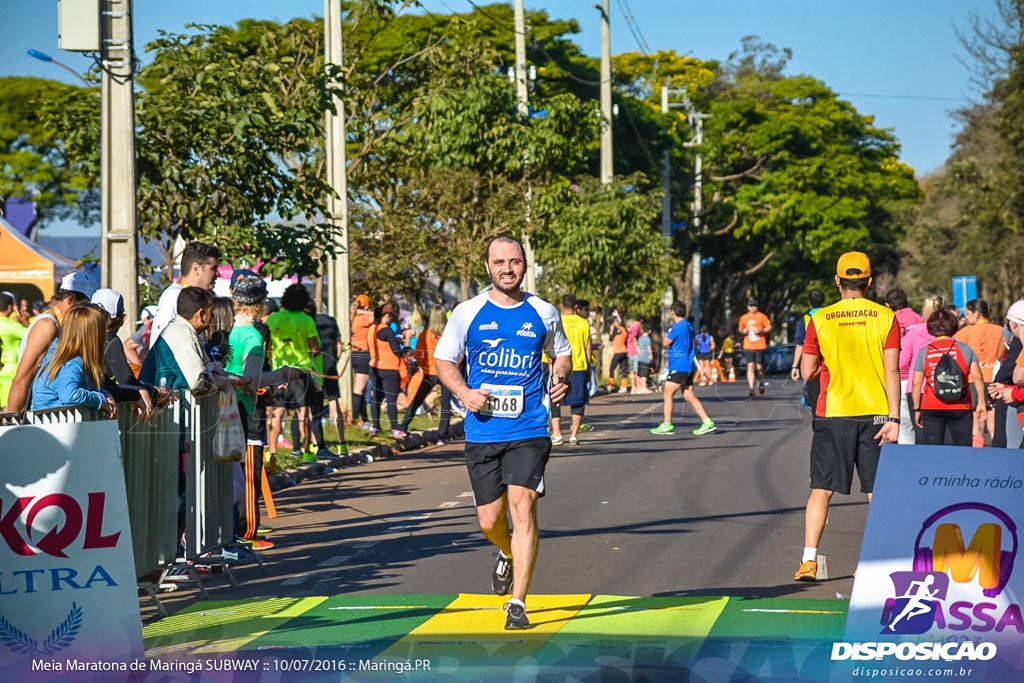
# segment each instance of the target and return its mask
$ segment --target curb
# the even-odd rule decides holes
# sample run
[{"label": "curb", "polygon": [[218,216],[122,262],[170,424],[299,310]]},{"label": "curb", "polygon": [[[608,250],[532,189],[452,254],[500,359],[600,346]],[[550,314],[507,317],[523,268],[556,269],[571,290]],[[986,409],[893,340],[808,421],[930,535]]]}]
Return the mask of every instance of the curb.
[{"label": "curb", "polygon": [[[393,457],[398,454],[411,452],[435,444],[439,438],[437,430],[432,429],[421,432],[412,432],[402,439],[397,439],[389,444],[378,444],[355,451],[351,451],[347,456],[338,456],[328,460],[306,463],[266,477],[270,488],[274,492],[297,485],[303,482],[321,479],[333,473],[337,473],[343,468],[372,463],[378,459]],[[464,439],[463,421],[451,423],[449,430],[452,439]]]}]

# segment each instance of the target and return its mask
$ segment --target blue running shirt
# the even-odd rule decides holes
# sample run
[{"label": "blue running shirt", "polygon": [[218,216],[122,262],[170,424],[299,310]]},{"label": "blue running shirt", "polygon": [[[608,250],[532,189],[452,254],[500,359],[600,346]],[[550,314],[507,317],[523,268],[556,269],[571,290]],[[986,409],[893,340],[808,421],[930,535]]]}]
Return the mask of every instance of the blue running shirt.
[{"label": "blue running shirt", "polygon": [[672,325],[666,337],[673,342],[668,350],[668,366],[669,372],[678,372],[689,373],[694,370],[694,335],[692,325],[686,320],[681,320]]},{"label": "blue running shirt", "polygon": [[543,350],[552,358],[571,356],[572,350],[562,326],[560,314],[554,306],[531,294],[525,294],[525,300],[511,307],[497,305],[485,292],[455,307],[434,352],[435,359],[458,363],[464,356],[467,361],[467,384],[471,389],[490,388],[492,401],[488,404],[494,414],[468,412],[465,421],[466,441],[476,443],[492,443],[550,436],[548,401],[541,360]]}]

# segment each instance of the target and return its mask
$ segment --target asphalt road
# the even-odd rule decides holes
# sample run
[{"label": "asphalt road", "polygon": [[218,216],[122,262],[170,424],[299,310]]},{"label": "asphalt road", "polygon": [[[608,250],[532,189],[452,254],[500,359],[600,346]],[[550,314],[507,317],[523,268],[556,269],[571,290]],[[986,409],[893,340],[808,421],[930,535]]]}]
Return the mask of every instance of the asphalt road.
[{"label": "asphalt road", "polygon": [[[807,492],[810,413],[799,406],[799,389],[789,379],[772,377],[766,396],[748,399],[745,382],[698,389],[698,394],[719,429],[701,438],[690,433],[698,421],[680,399],[676,402],[675,436],[654,436],[647,431],[661,421],[661,396],[612,395],[599,398],[589,407],[588,420],[595,428],[578,447],[556,447],[547,471],[548,494],[540,502],[541,547],[531,592],[538,594],[588,593],[629,596],[711,596],[836,598],[850,594],[867,508],[863,495],[836,496],[819,554],[824,554],[828,577],[810,585],[792,580],[803,546],[803,513]],[[277,547],[263,554],[266,575],[250,565],[235,570],[242,585],[237,590],[217,576],[206,582],[212,598],[362,594],[489,593],[493,551],[477,530],[460,442],[444,447],[431,447],[340,472],[275,494],[279,516],[271,522]],[[196,591],[184,589],[161,597],[172,613],[198,598]],[[143,600],[146,622],[157,615]]]}]

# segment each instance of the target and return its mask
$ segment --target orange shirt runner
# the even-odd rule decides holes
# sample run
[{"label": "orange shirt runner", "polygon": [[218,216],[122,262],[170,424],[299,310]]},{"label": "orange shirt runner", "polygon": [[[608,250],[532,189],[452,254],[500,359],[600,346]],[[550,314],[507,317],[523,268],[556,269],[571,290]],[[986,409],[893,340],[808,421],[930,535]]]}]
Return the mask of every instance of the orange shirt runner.
[{"label": "orange shirt runner", "polygon": [[1002,342],[1002,327],[983,319],[976,323],[963,328],[954,335],[954,339],[963,343],[970,347],[978,358],[985,384],[992,382],[994,367],[999,347]]},{"label": "orange shirt runner", "polygon": [[[740,332],[744,334],[742,348],[746,350],[763,350],[767,348],[767,334],[764,330],[770,327],[770,320],[761,310],[754,313],[746,313],[741,316],[738,326]],[[755,333],[751,331],[751,327],[756,327],[759,331]]]}]

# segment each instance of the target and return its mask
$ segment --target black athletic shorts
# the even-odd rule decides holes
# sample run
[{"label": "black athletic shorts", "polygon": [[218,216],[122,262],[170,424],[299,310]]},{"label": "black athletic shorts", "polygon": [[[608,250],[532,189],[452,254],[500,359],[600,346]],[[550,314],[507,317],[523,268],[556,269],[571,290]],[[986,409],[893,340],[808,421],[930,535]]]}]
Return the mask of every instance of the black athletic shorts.
[{"label": "black athletic shorts", "polygon": [[651,372],[651,368],[650,363],[639,362],[637,375],[642,378],[648,378]]},{"label": "black athletic shorts", "polygon": [[696,354],[696,359],[699,361],[712,361],[713,356],[712,352],[703,353],[698,351]]},{"label": "black athletic shorts", "polygon": [[813,420],[810,465],[810,487],[845,494],[850,494],[854,468],[856,468],[863,494],[872,492],[881,449],[880,442],[874,438],[877,433],[886,422],[886,416],[869,416],[855,417],[817,417]]},{"label": "black athletic shorts", "polygon": [[338,399],[340,396],[340,388],[339,381],[336,377],[338,373],[338,368],[336,364],[329,367],[325,366],[324,371],[325,377],[321,378],[324,396],[329,400]]},{"label": "black athletic shorts", "polygon": [[688,373],[686,372],[670,372],[666,380],[666,381],[678,384],[684,390],[688,387],[692,387],[696,373],[696,369]]},{"label": "black athletic shorts", "polygon": [[514,441],[493,443],[466,443],[465,456],[476,506],[483,506],[500,499],[509,485],[521,486],[544,494],[544,472],[549,458],[552,445],[549,436]]},{"label": "black athletic shorts", "polygon": [[273,407],[293,410],[307,406],[310,401],[309,393],[311,389],[310,382],[308,374],[304,374],[296,380],[288,382],[284,388],[275,390],[273,397]]},{"label": "black athletic shorts", "polygon": [[368,351],[361,351],[353,350],[351,354],[351,365],[354,374],[370,375],[370,355]]},{"label": "black athletic shorts", "polygon": [[754,364],[763,366],[764,350],[748,350],[744,349],[743,354],[748,364],[754,363]]}]

